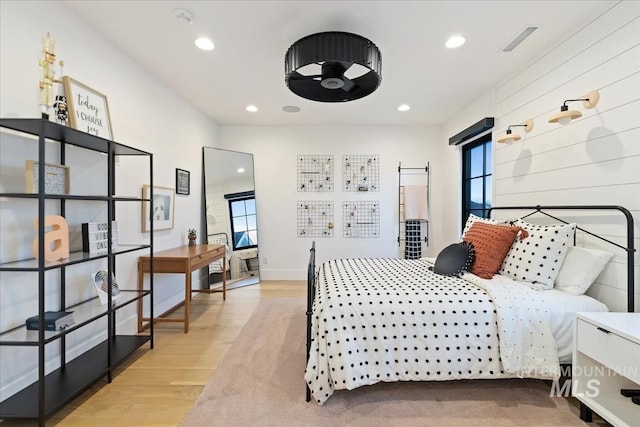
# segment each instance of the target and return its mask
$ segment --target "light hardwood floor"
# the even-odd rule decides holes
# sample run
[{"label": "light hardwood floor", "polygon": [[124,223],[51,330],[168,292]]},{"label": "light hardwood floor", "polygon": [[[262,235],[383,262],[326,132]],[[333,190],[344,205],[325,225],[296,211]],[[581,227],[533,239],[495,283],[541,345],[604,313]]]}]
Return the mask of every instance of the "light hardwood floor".
[{"label": "light hardwood floor", "polygon": [[[153,351],[147,344],[116,371],[112,383],[102,380],[77,398],[47,421],[47,426],[95,427],[148,426],[177,426],[194,403],[218,365],[259,303],[262,298],[295,297],[305,298],[305,281],[264,281],[259,284],[228,290],[226,301],[222,301],[221,294],[195,294],[192,301],[190,331],[185,334],[181,323],[160,323],[155,325]],[[33,422],[6,420],[0,423],[1,427],[33,425]],[[173,315],[180,316],[183,311],[177,310]]]},{"label": "light hardwood floor", "polygon": [[[146,345],[116,370],[112,383],[101,380],[57,413],[47,421],[47,426],[80,427],[127,427],[138,426],[171,427],[178,426],[187,412],[192,406],[220,362],[260,302],[264,298],[297,297],[304,299],[306,294],[306,283],[302,281],[263,281],[259,284],[228,290],[226,302],[222,301],[221,294],[194,294],[191,313],[190,332],[185,334],[181,323],[160,323],[155,326],[154,350]],[[0,421],[0,427],[16,427],[33,426],[33,422],[10,420]],[[609,425],[596,417],[597,422],[591,425],[603,426]],[[172,315],[181,316],[183,312],[179,309]],[[570,402],[577,406],[576,400],[570,397]],[[213,419],[211,426],[216,425]]]}]

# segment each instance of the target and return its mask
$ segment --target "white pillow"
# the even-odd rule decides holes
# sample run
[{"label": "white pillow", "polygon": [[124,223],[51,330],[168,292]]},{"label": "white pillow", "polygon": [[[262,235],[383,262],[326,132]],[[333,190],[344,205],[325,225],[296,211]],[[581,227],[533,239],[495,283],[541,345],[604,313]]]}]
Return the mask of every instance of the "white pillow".
[{"label": "white pillow", "polygon": [[559,273],[555,281],[555,288],[569,294],[578,296],[584,294],[602,271],[613,255],[612,253],[603,251],[573,246],[569,248]]},{"label": "white pillow", "polygon": [[519,219],[512,224],[523,228],[530,235],[522,240],[516,238],[504,260],[498,273],[507,276],[519,282],[523,282],[533,288],[541,290],[546,289],[552,289],[556,278],[562,265],[568,249],[572,244],[576,227],[575,223],[560,226],[531,224]]},{"label": "white pillow", "polygon": [[470,213],[467,219],[463,230],[461,239],[467,232],[470,229],[474,222],[478,221],[483,223],[494,224],[505,224],[509,221],[505,220],[498,220],[479,217],[471,213]]}]

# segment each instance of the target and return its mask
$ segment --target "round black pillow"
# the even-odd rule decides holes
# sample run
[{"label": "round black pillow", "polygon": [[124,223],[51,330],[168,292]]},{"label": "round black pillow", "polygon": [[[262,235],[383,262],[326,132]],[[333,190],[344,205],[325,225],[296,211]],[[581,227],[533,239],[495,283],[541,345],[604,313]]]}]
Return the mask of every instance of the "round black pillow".
[{"label": "round black pillow", "polygon": [[433,269],[435,273],[447,276],[460,276],[461,274],[469,269],[475,260],[475,251],[473,246],[470,242],[462,241],[464,242],[449,245],[442,250],[437,257]]}]

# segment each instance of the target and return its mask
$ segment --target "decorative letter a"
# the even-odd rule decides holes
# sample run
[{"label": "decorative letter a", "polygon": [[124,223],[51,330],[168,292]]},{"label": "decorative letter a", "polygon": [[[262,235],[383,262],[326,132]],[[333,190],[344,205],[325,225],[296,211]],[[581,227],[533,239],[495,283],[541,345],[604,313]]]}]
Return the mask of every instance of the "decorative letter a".
[{"label": "decorative letter a", "polygon": [[[59,261],[63,259],[69,258],[69,235],[67,222],[64,217],[55,215],[45,215],[44,220],[45,233],[44,240],[44,260],[50,262],[55,261]],[[39,243],[37,236],[33,244],[33,250],[35,258],[38,259]],[[38,228],[39,224],[39,219],[35,218],[35,227]],[[53,228],[50,232],[45,230],[49,227]]]}]

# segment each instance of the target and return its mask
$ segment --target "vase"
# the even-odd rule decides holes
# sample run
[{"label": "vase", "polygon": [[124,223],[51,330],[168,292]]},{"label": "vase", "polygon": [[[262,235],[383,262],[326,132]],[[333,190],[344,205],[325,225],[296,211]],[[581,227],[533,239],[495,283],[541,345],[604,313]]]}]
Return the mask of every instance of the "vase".
[{"label": "vase", "polygon": [[194,246],[196,245],[196,241],[197,237],[196,235],[188,235],[188,245],[190,246]]}]

